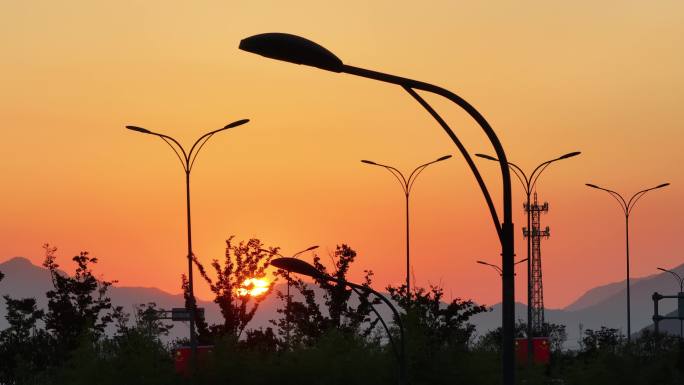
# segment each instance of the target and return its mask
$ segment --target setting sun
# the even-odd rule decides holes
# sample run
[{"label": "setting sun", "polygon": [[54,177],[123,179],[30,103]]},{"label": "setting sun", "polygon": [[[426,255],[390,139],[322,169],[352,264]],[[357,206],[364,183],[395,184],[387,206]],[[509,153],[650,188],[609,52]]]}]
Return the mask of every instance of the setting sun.
[{"label": "setting sun", "polygon": [[238,296],[246,296],[248,295],[254,297],[261,295],[265,293],[269,290],[269,282],[264,279],[255,278],[251,278],[244,281],[241,287],[237,289]]}]

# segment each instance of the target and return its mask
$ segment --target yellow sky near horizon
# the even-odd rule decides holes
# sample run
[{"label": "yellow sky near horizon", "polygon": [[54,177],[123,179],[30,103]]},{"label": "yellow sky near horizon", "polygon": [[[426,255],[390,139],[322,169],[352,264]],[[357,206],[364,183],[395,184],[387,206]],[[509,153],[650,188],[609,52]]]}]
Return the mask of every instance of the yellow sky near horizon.
[{"label": "yellow sky near horizon", "polygon": [[[683,174],[678,167],[684,162],[681,101],[684,96],[684,4],[678,1],[474,2],[435,1],[427,5],[383,0],[342,2],[204,1],[190,3],[162,1],[87,2],[0,1],[0,48],[2,52],[0,106],[4,160],[0,166],[4,181],[0,197],[0,261],[20,254],[39,264],[44,241],[58,246],[62,266],[81,249],[100,257],[99,271],[123,285],[155,286],[178,293],[179,275],[186,270],[183,173],[171,150],[159,140],[123,129],[128,123],[167,133],[189,146],[200,134],[245,117],[252,122],[215,136],[202,151],[192,175],[193,223],[196,256],[206,262],[222,256],[225,239],[233,233],[240,239],[256,237],[288,254],[318,243],[323,256],[345,242],[360,253],[352,277],[360,278],[364,269],[373,269],[378,287],[401,283],[404,276],[403,194],[388,172],[358,162],[367,158],[406,170],[448,153],[455,157],[423,172],[411,197],[412,263],[418,285],[442,284],[447,294],[491,304],[500,301],[499,278],[474,260],[498,261],[499,246],[481,194],[463,159],[436,123],[401,88],[356,77],[273,61],[236,49],[241,38],[264,32],[290,32],[315,40],[350,64],[435,83],[458,93],[481,111],[498,133],[510,159],[527,170],[548,159],[578,149],[582,156],[558,163],[545,172],[539,186],[540,199],[551,203],[542,223],[551,227],[551,239],[542,242],[545,301],[550,308],[566,305],[593,286],[624,279],[624,223],[616,203],[608,195],[583,186],[589,181],[627,194],[667,181],[673,185],[645,197],[634,211],[631,224],[632,276],[651,275],[657,266],[672,267],[684,262],[678,241],[681,231]],[[493,153],[484,135],[462,111],[438,97],[424,95],[445,117],[471,152]],[[517,256],[524,258],[522,192],[514,180],[514,214]],[[499,206],[500,177],[494,163],[476,160]],[[524,278],[518,272],[516,300],[524,301]],[[197,294],[206,298],[208,290],[200,286]]]}]

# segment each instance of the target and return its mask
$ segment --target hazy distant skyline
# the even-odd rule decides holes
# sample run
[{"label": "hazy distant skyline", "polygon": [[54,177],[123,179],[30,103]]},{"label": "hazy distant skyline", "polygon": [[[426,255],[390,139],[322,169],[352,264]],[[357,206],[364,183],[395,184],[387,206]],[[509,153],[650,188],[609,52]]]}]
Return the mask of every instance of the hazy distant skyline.
[{"label": "hazy distant skyline", "polygon": [[[449,88],[476,106],[494,126],[511,160],[527,170],[545,160],[578,149],[582,156],[558,163],[544,173],[538,189],[541,200],[551,205],[541,224],[551,228],[551,238],[542,243],[545,304],[562,308],[591,287],[624,279],[624,221],[617,205],[608,195],[585,187],[587,181],[628,194],[667,181],[672,186],[647,195],[634,210],[631,222],[632,276],[653,275],[657,266],[672,267],[684,261],[678,242],[682,228],[683,141],[684,59],[684,3],[674,2],[583,1],[564,4],[529,1],[506,4],[437,1],[425,8],[388,1],[329,3],[309,1],[292,5],[274,1],[232,4],[211,1],[189,4],[177,2],[3,2],[0,47],[3,52],[0,110],[5,159],[0,165],[4,177],[0,200],[0,261],[22,255],[40,264],[44,241],[58,246],[61,265],[82,249],[100,258],[96,271],[127,286],[152,286],[179,293],[179,275],[186,272],[183,173],[171,150],[158,139],[124,130],[124,125],[133,124],[163,132],[189,143],[205,132],[245,117],[252,122],[211,139],[198,159],[192,180],[195,253],[204,262],[223,256],[224,240],[233,233],[240,239],[257,237],[289,254],[318,243],[322,256],[344,241],[360,254],[351,277],[360,277],[363,269],[373,269],[378,288],[404,281],[403,195],[389,173],[359,163],[366,158],[407,170],[447,153],[455,157],[424,172],[411,195],[412,259],[417,285],[442,284],[447,294],[491,304],[501,301],[499,279],[492,270],[474,263],[477,258],[500,264],[500,248],[479,190],[463,159],[435,122],[398,87],[268,60],[237,50],[239,39],[262,32],[296,33],[323,44],[348,63],[427,81]],[[443,99],[427,96],[444,115],[471,152],[493,153],[482,133],[463,113]],[[525,258],[523,192],[514,179],[514,215],[517,258]],[[495,163],[476,160],[499,205],[500,177]],[[525,273],[519,266],[516,281],[516,301],[525,302]],[[197,296],[208,298],[208,289],[198,283]]]}]

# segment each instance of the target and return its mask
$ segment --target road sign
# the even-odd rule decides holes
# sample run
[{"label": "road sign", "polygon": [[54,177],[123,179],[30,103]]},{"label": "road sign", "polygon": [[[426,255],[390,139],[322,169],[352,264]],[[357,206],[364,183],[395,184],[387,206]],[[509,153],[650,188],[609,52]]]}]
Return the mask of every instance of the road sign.
[{"label": "road sign", "polygon": [[[190,321],[191,315],[190,309],[184,308],[172,308],[171,313],[171,317],[172,321]],[[204,308],[196,308],[197,315],[202,318],[204,317]]]}]

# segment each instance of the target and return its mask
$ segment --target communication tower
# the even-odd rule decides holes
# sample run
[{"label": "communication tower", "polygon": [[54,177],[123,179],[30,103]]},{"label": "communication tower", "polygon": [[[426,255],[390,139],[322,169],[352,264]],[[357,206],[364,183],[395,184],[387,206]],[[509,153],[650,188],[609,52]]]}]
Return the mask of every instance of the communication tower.
[{"label": "communication tower", "polygon": [[541,229],[540,218],[540,213],[548,213],[548,203],[544,201],[543,205],[538,204],[536,191],[534,194],[534,201],[529,206],[526,202],[523,206],[525,210],[531,217],[531,231],[527,227],[523,227],[523,234],[525,238],[531,237],[531,257],[530,255],[531,271],[532,299],[532,328],[535,334],[540,336],[543,331],[544,319],[543,287],[542,280],[541,238],[548,238],[550,235],[550,231],[547,225],[544,230]]}]

